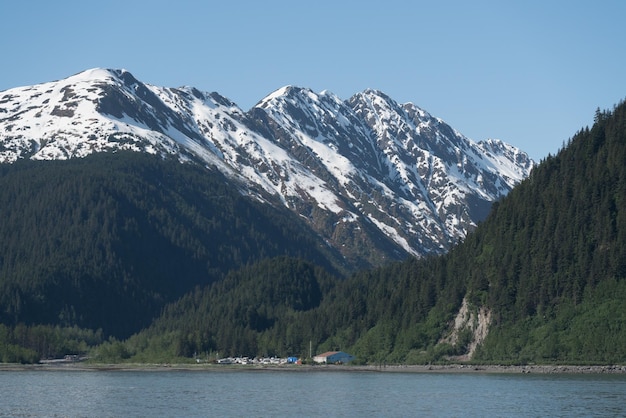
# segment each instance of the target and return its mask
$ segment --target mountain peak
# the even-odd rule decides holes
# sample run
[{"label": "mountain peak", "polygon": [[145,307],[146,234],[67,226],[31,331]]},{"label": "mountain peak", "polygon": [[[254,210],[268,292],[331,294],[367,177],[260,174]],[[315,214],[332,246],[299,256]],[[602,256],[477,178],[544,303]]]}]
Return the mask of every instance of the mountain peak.
[{"label": "mountain peak", "polygon": [[204,93],[190,87],[166,88],[142,83],[126,70],[93,68],[59,81],[0,92],[0,162],[12,162],[20,158],[42,159],[65,159],[85,156],[92,153],[124,150],[176,156],[182,161],[194,161],[217,168],[230,178],[239,182],[242,192],[272,204],[278,202],[304,219],[329,243],[355,264],[370,265],[392,258],[445,252],[480,221],[492,202],[505,194],[518,182],[528,175],[534,164],[525,153],[500,141],[490,140],[477,144],[464,137],[442,121],[411,104],[400,104],[379,90],[367,89],[344,101],[328,91],[317,93],[308,88],[287,85],[269,94],[248,112],[244,112],[228,99],[216,93]]},{"label": "mountain peak", "polygon": [[[278,101],[289,101],[293,103],[315,101],[319,100],[320,94],[316,93],[312,89],[292,85],[288,85],[278,89],[271,93],[259,102],[255,107],[266,108],[271,107],[271,103]],[[328,95],[330,93],[326,91],[324,95]]]},{"label": "mountain peak", "polygon": [[384,100],[391,100],[391,98],[386,94],[382,91],[378,89],[368,88],[367,88],[360,93],[357,93],[357,95],[360,95],[368,97],[375,97],[380,98]]},{"label": "mountain peak", "polygon": [[60,81],[64,81],[68,84],[71,84],[79,82],[86,82],[90,83],[101,82],[108,82],[116,80],[131,84],[139,82],[130,72],[124,69],[110,69],[95,67],[75,74]]}]

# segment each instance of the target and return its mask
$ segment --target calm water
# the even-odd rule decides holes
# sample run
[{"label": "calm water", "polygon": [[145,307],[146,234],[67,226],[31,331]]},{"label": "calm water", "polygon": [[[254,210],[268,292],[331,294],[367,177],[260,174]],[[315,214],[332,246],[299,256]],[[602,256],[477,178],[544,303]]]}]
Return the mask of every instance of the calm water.
[{"label": "calm water", "polygon": [[534,417],[557,416],[626,416],[626,375],[556,375],[442,374],[351,372],[182,371],[5,371],[0,373],[0,416],[23,417],[182,417],[215,416],[263,417],[342,416],[404,417],[415,416],[530,416]]}]

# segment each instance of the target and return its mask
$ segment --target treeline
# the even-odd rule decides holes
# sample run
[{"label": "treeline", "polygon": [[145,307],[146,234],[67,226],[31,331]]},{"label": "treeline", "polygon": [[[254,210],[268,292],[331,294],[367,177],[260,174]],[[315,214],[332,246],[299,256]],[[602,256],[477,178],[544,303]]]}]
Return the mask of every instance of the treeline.
[{"label": "treeline", "polygon": [[66,161],[23,161],[0,167],[0,322],[12,326],[22,323],[29,325],[44,324],[104,330],[104,335],[124,338],[148,325],[165,305],[198,286],[220,280],[232,269],[264,258],[286,255],[307,259],[336,272],[346,268],[340,257],[294,215],[242,195],[237,186],[215,170],[139,153],[98,154]]},{"label": "treeline", "polygon": [[0,362],[9,363],[36,363],[43,359],[55,359],[70,355],[78,356],[87,354],[91,348],[103,343],[102,330],[95,331],[82,329],[75,327],[44,326],[44,325],[27,326],[19,324],[13,328],[0,323]]}]

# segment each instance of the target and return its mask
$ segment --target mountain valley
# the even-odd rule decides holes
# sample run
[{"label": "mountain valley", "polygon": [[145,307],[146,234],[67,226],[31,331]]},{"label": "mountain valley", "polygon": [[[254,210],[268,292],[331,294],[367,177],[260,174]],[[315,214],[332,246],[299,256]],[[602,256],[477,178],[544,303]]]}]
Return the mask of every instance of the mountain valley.
[{"label": "mountain valley", "polygon": [[626,139],[626,105],[622,102],[611,111],[597,111],[593,126],[580,129],[559,152],[536,165],[524,152],[495,139],[475,143],[413,104],[399,104],[378,90],[367,90],[343,101],[331,93],[290,86],[274,91],[246,113],[221,95],[188,88],[160,88],[140,82],[126,71],[93,69],[59,81],[0,92],[0,348],[1,362],[35,362],[68,354],[87,355],[95,362],[191,363],[197,355],[214,360],[221,355],[305,357],[312,351],[348,350],[360,364],[427,364],[461,362],[488,364],[617,364],[626,362],[626,318],[622,304],[626,296]]}]

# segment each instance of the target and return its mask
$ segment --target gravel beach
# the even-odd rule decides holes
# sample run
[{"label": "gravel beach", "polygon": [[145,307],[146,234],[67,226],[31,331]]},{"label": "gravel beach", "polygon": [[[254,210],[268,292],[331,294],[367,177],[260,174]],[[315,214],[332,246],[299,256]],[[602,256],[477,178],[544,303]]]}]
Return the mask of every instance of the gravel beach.
[{"label": "gravel beach", "polygon": [[231,371],[283,371],[306,372],[376,372],[399,373],[487,373],[560,374],[564,373],[575,374],[626,374],[626,365],[620,365],[526,365],[520,366],[498,365],[475,365],[459,364],[437,365],[389,365],[383,366],[363,365],[273,365],[269,366],[249,365],[184,364],[128,364],[124,363],[116,364],[100,364],[84,362],[50,363],[25,365],[17,364],[0,364],[0,372],[7,371],[39,370],[44,371],[53,371],[57,370],[74,371],[204,371],[208,372]]}]

